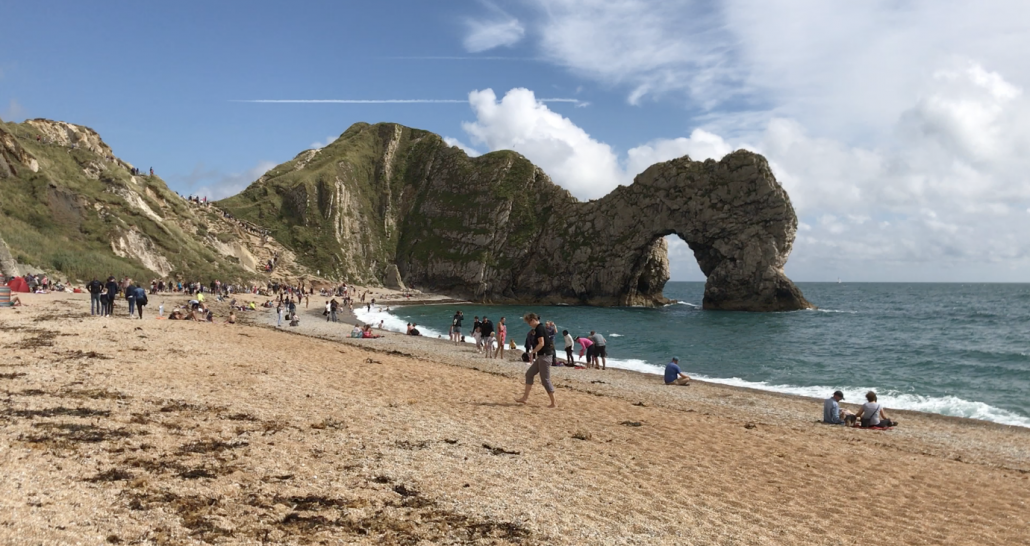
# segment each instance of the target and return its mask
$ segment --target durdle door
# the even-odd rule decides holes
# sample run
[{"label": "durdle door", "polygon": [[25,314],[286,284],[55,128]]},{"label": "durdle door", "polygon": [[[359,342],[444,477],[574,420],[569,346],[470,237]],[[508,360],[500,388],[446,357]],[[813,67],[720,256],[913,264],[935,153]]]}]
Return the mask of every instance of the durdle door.
[{"label": "durdle door", "polygon": [[695,162],[686,157],[652,166],[627,187],[620,187],[603,198],[582,204],[518,152],[499,151],[472,158],[433,133],[387,123],[372,125],[359,122],[323,149],[304,151],[293,160],[273,168],[243,192],[217,204],[237,217],[261,226],[294,251],[305,266],[348,280],[411,287],[477,301],[520,303],[659,306],[669,302],[661,292],[670,275],[664,235],[676,234],[690,245],[707,280],[703,305],[705,309],[785,311],[812,307],[783,272],[796,233],[797,220],[789,199],[761,155],[737,150],[720,161]]}]

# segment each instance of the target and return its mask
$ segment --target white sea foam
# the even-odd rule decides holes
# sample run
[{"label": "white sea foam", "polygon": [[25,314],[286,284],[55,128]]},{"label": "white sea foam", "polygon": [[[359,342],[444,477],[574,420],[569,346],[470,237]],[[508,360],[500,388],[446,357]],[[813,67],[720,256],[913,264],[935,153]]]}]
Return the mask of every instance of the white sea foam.
[{"label": "white sea foam", "polygon": [[844,310],[826,309],[818,308],[813,310],[817,312],[828,313],[840,313],[853,314],[857,314],[857,311]]},{"label": "white sea foam", "polygon": [[[691,373],[685,366],[683,372],[699,380],[725,385],[818,398],[824,398],[836,390],[843,390],[848,397],[847,402],[864,401],[863,395],[870,390],[876,390],[879,402],[889,409],[903,409],[990,421],[1003,424],[1030,427],[1030,418],[982,402],[970,401],[953,396],[929,397],[892,391],[884,391],[866,387],[840,386],[803,386],[770,384],[766,382],[755,382],[737,378],[724,378],[712,377]],[[386,330],[405,333],[407,321],[379,309],[369,312],[362,308],[353,310],[360,321],[377,326],[382,319]],[[659,365],[638,359],[619,359],[607,358],[607,366],[655,375],[664,374],[664,363]],[[435,338],[439,336],[446,338],[446,334],[431,328],[418,326],[423,336]],[[474,343],[472,336],[466,336],[466,343]],[[610,336],[618,337],[617,333]]]},{"label": "white sea foam", "polygon": [[[366,308],[355,308],[353,312],[359,321],[378,327],[381,320],[383,323],[383,329],[388,331],[405,333],[408,322],[385,311],[380,308],[376,308],[371,311],[367,311]],[[437,338],[438,336],[447,337],[447,335],[437,330],[419,325],[418,330],[423,336],[428,337]]]},{"label": "white sea foam", "polygon": [[621,334],[613,333],[610,333],[609,336],[614,338],[621,337],[625,337]]},{"label": "white sea foam", "polygon": [[[853,402],[864,401],[863,395],[870,390],[877,391],[878,401],[888,408],[909,410],[990,421],[1003,424],[1030,427],[1030,418],[982,402],[970,401],[953,396],[939,397],[929,397],[892,391],[884,391],[866,387],[814,386],[776,385],[763,382],[756,382],[735,378],[721,378],[695,374],[684,368],[685,373],[698,380],[725,385],[818,398],[825,398],[836,390],[841,390],[850,395],[849,401]],[[607,362],[608,366],[651,374],[660,375],[664,373],[664,364],[660,366],[636,359],[613,359],[609,358]]]}]

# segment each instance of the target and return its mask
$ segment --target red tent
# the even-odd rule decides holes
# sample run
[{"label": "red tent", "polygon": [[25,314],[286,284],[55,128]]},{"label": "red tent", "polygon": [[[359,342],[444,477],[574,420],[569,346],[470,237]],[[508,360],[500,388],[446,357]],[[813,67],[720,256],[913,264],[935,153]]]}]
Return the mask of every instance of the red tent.
[{"label": "red tent", "polygon": [[27,282],[21,277],[15,277],[8,282],[7,285],[11,290],[13,292],[29,292],[29,288]]}]

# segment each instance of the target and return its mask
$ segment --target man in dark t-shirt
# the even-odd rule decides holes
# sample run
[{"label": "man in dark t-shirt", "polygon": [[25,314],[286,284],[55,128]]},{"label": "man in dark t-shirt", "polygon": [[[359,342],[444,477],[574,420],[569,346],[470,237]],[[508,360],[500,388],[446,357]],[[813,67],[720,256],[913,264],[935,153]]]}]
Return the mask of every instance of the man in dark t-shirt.
[{"label": "man in dark t-shirt", "polygon": [[105,315],[109,316],[113,315],[113,305],[117,296],[120,291],[119,286],[114,277],[109,277],[106,284],[105,307]]},{"label": "man in dark t-shirt", "polygon": [[547,335],[547,331],[535,313],[529,313],[524,316],[524,321],[534,330],[535,344],[531,352],[532,365],[527,370],[525,391],[523,397],[514,400],[521,404],[526,403],[532,387],[535,375],[539,374],[541,382],[550,399],[550,408],[557,408],[554,393],[554,388],[550,379],[550,371],[554,358],[554,350],[553,339]]},{"label": "man in dark t-shirt", "polygon": [[87,289],[90,294],[91,306],[91,315],[103,315],[103,308],[101,295],[103,291],[103,284],[95,278],[87,285]]},{"label": "man in dark t-shirt", "polygon": [[457,311],[452,320],[451,335],[451,340],[456,344],[460,342],[463,317],[462,311]]}]

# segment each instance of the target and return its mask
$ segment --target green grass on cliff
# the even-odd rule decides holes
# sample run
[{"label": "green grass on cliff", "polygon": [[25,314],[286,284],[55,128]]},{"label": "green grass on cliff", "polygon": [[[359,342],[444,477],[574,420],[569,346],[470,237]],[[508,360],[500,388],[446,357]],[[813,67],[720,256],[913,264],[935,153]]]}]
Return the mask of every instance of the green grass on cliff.
[{"label": "green grass on cliff", "polygon": [[[148,279],[159,276],[134,259],[117,257],[110,244],[124,230],[132,228],[146,235],[175,269],[171,275],[191,279],[243,280],[256,277],[212,250],[196,237],[186,234],[172,221],[159,222],[127,204],[115,191],[119,188],[133,187],[149,207],[162,217],[188,221],[192,216],[187,204],[158,178],[138,176],[135,186],[127,169],[103,160],[88,150],[36,142],[37,130],[29,124],[0,123],[0,127],[15,136],[23,147],[38,160],[40,169],[35,173],[21,166],[16,177],[0,180],[0,233],[19,262],[80,280],[111,275]],[[92,164],[107,167],[99,170],[99,180],[88,178],[83,171]],[[104,213],[97,212],[96,204],[104,208]]]}]

